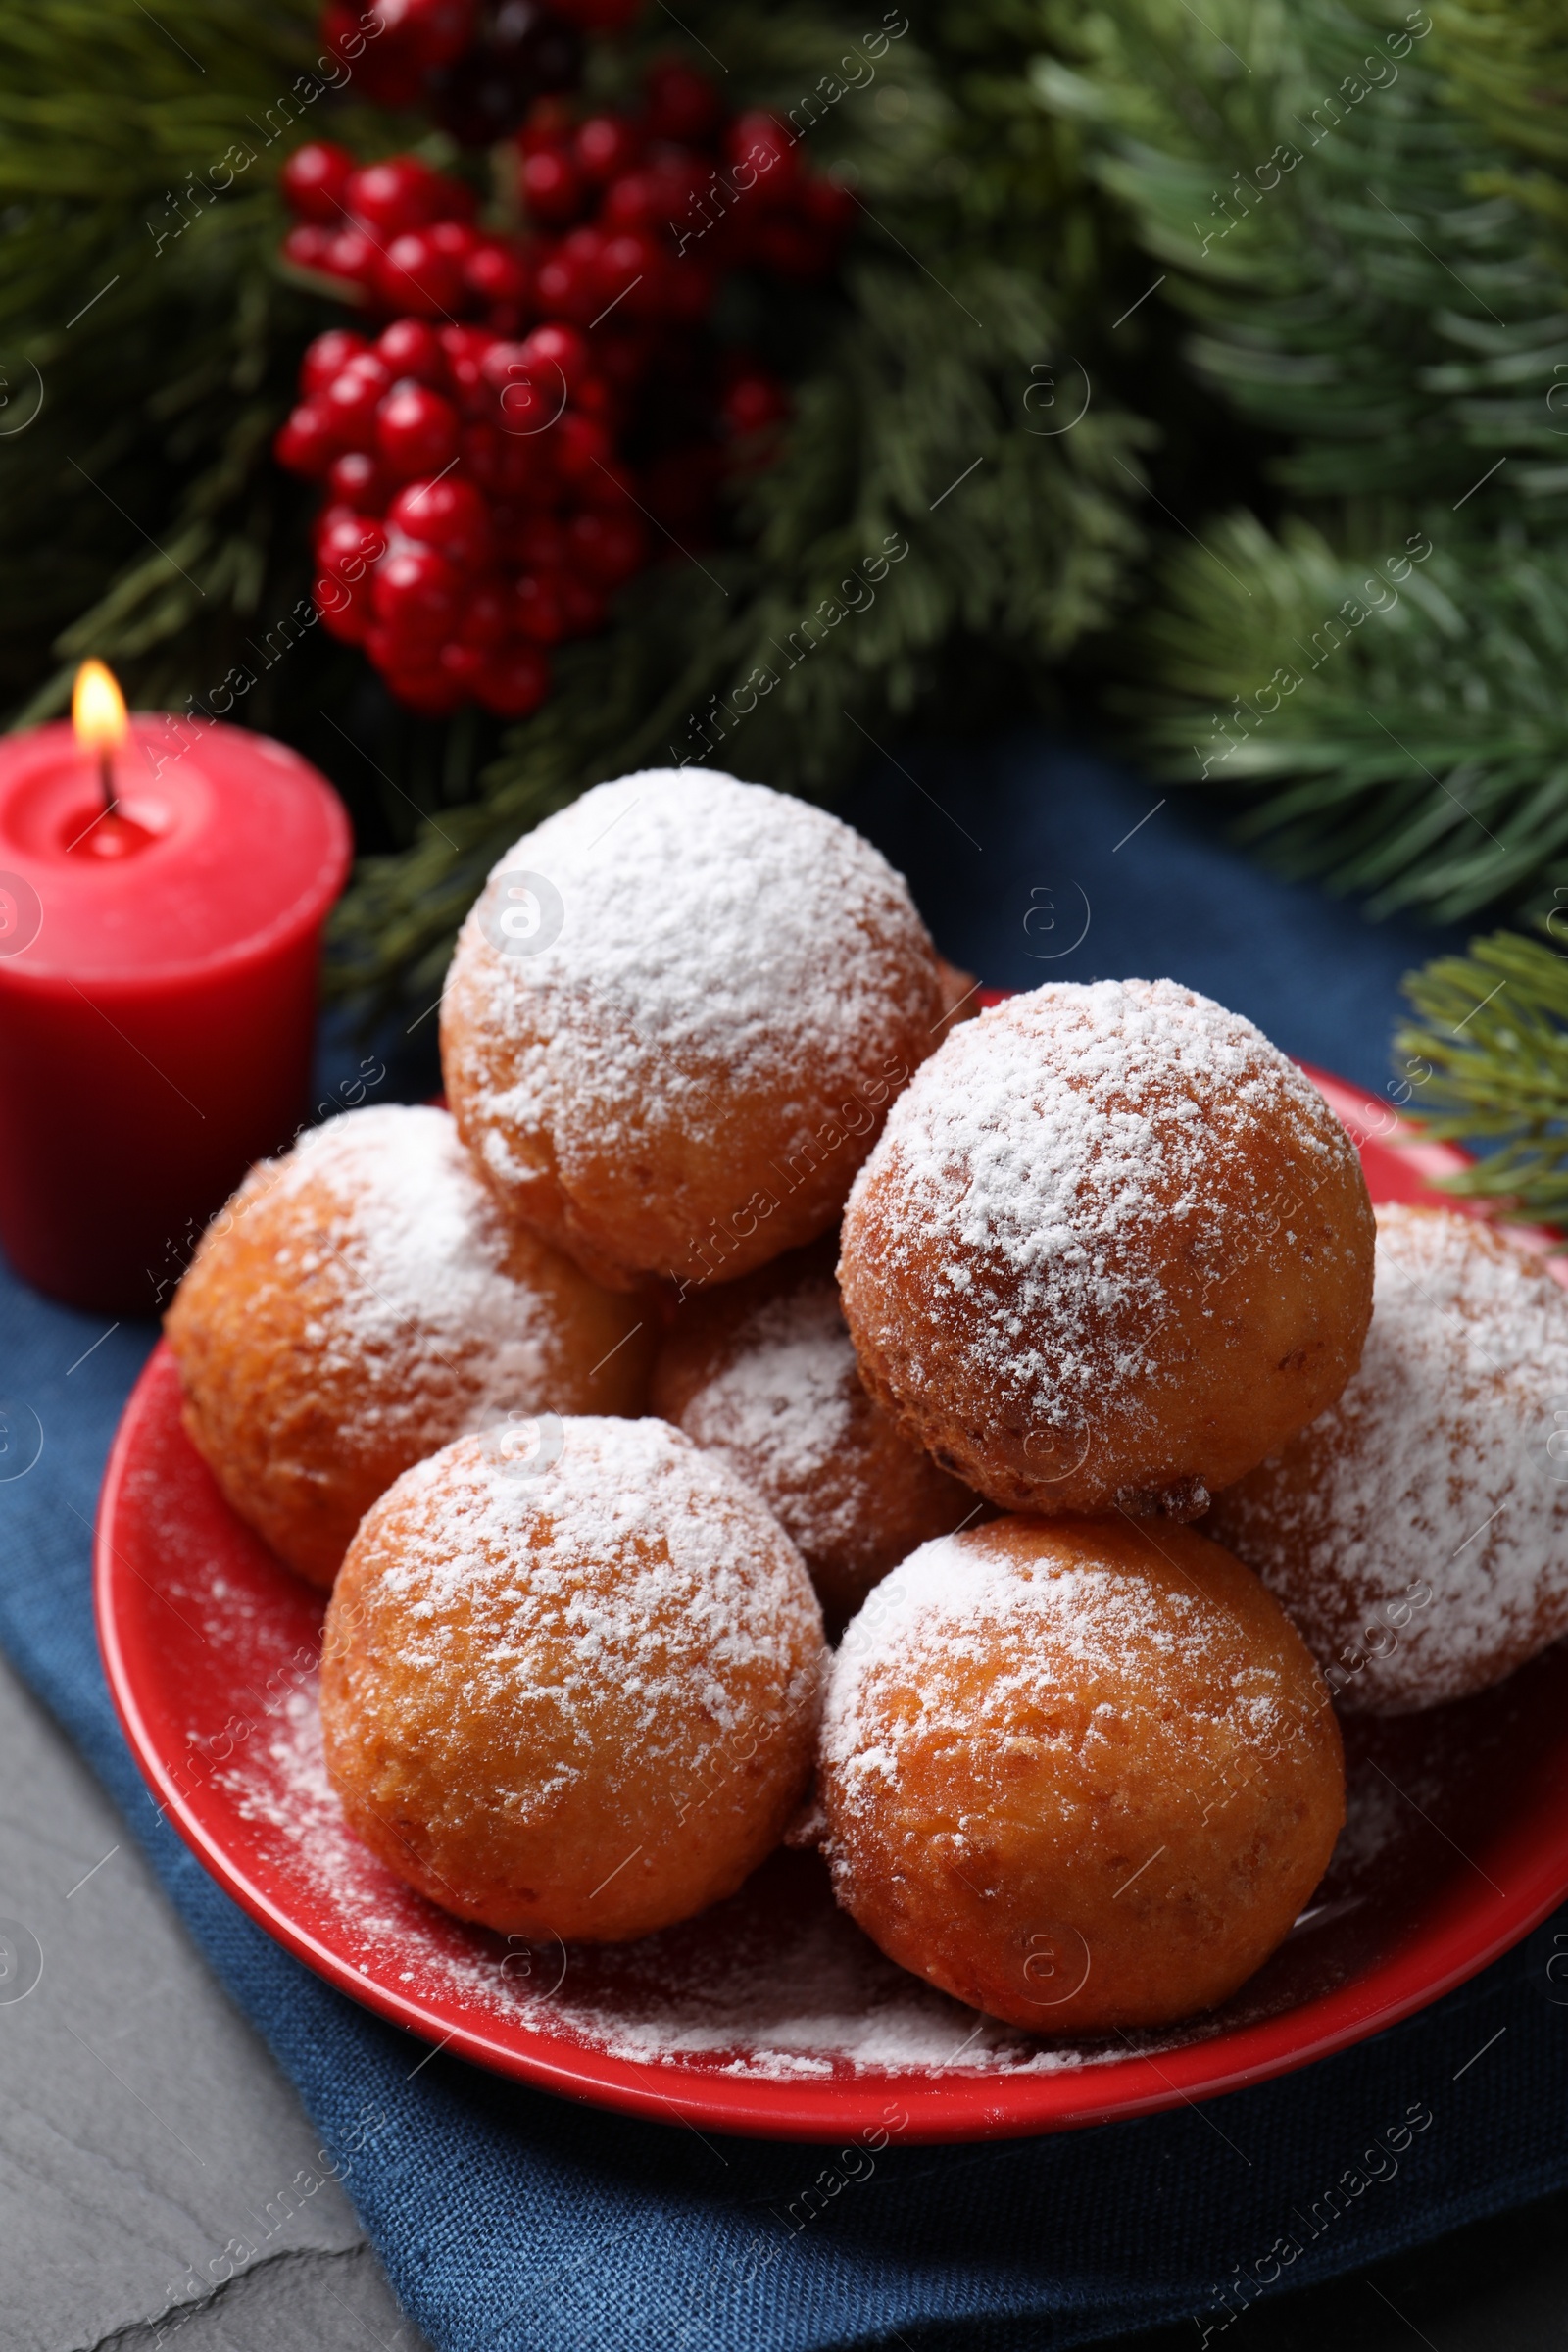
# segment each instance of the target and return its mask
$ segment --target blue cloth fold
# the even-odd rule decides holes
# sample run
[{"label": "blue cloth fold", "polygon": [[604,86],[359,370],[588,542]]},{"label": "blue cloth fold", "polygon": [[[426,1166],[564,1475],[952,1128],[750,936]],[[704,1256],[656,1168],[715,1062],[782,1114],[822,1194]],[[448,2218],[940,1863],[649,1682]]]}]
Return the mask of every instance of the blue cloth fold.
[{"label": "blue cloth fold", "polygon": [[[156,1813],[118,1731],[95,1650],[89,1592],[90,1523],[113,1424],[153,1337],[150,1327],[115,1328],[42,1300],[7,1276],[0,1285],[6,1422],[0,1461],[0,1642],[85,1753],[125,1813],[197,1943],[297,2084],[406,2306],[441,2352],[525,2352],[564,2341],[615,2352],[786,2352],[906,2338],[930,2352],[1073,2345],[1191,2314],[1208,2341],[1255,2295],[1322,2279],[1568,2183],[1568,2016],[1546,1976],[1551,1927],[1420,2017],[1304,2072],[1222,2100],[1076,2134],[988,2145],[850,2151],[727,2139],[609,2116],[490,2077],[401,2035],[328,1988],[274,1945],[220,1891]],[[1434,950],[1433,934],[1370,929],[1355,910],[1262,875],[1182,811],[1167,807],[1123,839],[1160,795],[1083,754],[1026,737],[983,754],[930,751],[870,780],[853,812],[909,870],[944,948],[1000,982],[1166,969],[1258,1017],[1284,1045],[1374,1087],[1383,1081],[1397,973]],[[1054,963],[1030,960],[1054,941],[1036,886],[1057,891],[1050,919],[1075,906],[1068,883],[1090,903],[1089,939]]]}]

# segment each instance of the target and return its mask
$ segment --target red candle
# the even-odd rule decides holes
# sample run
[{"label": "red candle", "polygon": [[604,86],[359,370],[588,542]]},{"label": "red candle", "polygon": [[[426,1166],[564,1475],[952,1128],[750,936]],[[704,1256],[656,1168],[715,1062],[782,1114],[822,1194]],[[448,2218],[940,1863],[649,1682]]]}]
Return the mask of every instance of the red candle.
[{"label": "red candle", "polygon": [[252,1161],[288,1142],[308,1104],[321,923],[347,873],[352,845],[346,816],[332,789],[295,753],[262,736],[214,723],[197,736],[168,718],[127,718],[113,678],[95,662],[78,677],[74,728],[62,722],[0,741],[0,1244],[22,1276],[71,1304],[120,1314],[159,1309],[205,1223]]}]

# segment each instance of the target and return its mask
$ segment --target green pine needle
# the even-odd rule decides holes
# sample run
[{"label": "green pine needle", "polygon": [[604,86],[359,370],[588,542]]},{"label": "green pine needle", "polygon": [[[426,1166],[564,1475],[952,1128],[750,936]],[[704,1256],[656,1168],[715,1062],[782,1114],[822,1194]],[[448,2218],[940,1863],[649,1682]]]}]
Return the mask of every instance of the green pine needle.
[{"label": "green pine needle", "polygon": [[1445,1190],[1499,1201],[1509,1216],[1553,1223],[1568,1217],[1568,911],[1559,910],[1544,918],[1541,938],[1505,931],[1473,940],[1465,956],[1441,958],[1405,979],[1404,989],[1417,1016],[1400,1027],[1394,1046],[1404,1075],[1415,1089],[1409,1114],[1437,1138],[1484,1143],[1493,1149],[1462,1174],[1444,1180]]},{"label": "green pine needle", "polygon": [[1428,511],[1430,527],[1393,509],[1380,531],[1363,519],[1360,552],[1337,548],[1304,521],[1288,521],[1277,539],[1246,513],[1208,525],[1204,549],[1178,547],[1165,561],[1160,600],[1141,634],[1141,683],[1121,698],[1158,772],[1174,780],[1246,791],[1257,803],[1240,829],[1289,871],[1321,875],[1335,888],[1365,894],[1374,912],[1411,906],[1442,921],[1461,918],[1487,904],[1540,895],[1568,873],[1568,549],[1459,535],[1450,516]]}]

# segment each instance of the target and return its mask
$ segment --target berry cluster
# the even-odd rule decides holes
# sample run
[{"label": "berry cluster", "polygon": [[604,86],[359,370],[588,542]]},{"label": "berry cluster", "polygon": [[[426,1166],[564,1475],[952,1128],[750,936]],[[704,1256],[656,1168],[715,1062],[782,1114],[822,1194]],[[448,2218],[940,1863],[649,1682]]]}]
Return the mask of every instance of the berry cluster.
[{"label": "berry cluster", "polygon": [[576,119],[561,100],[536,100],[509,155],[523,228],[485,229],[468,186],[408,155],[359,168],[343,149],[317,141],[294,152],[280,178],[296,222],[283,243],[290,263],[338,282],[373,333],[331,328],[305,355],[300,401],[276,439],[280,463],[327,486],[316,527],[317,600],[329,629],[365,650],[402,702],[436,716],[472,697],[501,716],[523,716],[549,692],[548,648],[601,626],[607,600],[651,559],[650,519],[684,546],[709,534],[716,485],[725,468],[758,462],[788,406],[782,385],[745,353],[715,349],[706,324],[723,271],[744,267],[804,280],[832,267],[851,199],[806,169],[788,130],[766,115],[725,119],[715,90],[690,68],[671,62],[651,69],[641,111]]},{"label": "berry cluster", "polygon": [[575,88],[582,76],[584,36],[621,31],[640,12],[641,0],[373,0],[359,7],[329,0],[319,24],[323,45],[351,70],[363,94],[378,104],[401,108],[423,104],[463,145],[487,146],[514,129],[534,98]]}]

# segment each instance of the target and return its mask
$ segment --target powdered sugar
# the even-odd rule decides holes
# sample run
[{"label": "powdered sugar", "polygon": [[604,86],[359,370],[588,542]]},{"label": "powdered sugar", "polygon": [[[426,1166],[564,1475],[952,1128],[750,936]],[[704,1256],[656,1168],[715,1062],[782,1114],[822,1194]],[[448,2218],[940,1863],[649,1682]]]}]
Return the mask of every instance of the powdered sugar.
[{"label": "powdered sugar", "polygon": [[[263,1220],[277,1233],[270,1279],[287,1290],[308,1286],[315,1310],[303,1333],[326,1378],[340,1378],[357,1399],[353,1417],[362,1430],[425,1427],[433,1399],[465,1391],[469,1424],[482,1428],[515,1406],[542,1400],[559,1364],[556,1319],[547,1298],[508,1275],[508,1234],[496,1205],[467,1158],[449,1114],[433,1107],[389,1105],[359,1108],[306,1133],[286,1158],[259,1169],[234,1206],[235,1218]],[[299,1232],[286,1222],[291,1204],[308,1192],[312,1209]]]},{"label": "powdered sugar", "polygon": [[1217,1499],[1211,1529],[1276,1590],[1324,1666],[1342,1705],[1383,1712],[1429,1706],[1494,1681],[1568,1630],[1568,1299],[1545,1272],[1475,1220],[1445,1211],[1380,1207],[1374,1316],[1359,1369],[1336,1404],[1277,1455]]},{"label": "powdered sugar", "polygon": [[854,1349],[832,1282],[824,1277],[805,1281],[787,1296],[763,1301],[736,1334],[734,1358],[697,1392],[682,1415],[682,1425],[699,1446],[717,1451],[778,1508],[784,1524],[808,1556],[857,1547],[862,1532],[856,1494],[843,1479],[830,1474],[854,1433],[857,1416],[865,1407]]},{"label": "powdered sugar", "polygon": [[[567,1189],[587,1160],[645,1149],[649,1135],[675,1124],[699,1138],[725,1134],[738,1105],[767,1096],[809,1124],[822,1088],[899,1059],[907,1047],[909,964],[925,974],[936,1019],[935,957],[902,878],[852,829],[809,804],[708,770],[647,771],[595,787],[510,850],[464,928],[454,968],[478,990],[487,1048],[464,1073],[487,1161],[502,1184],[528,1180],[506,1136],[509,1128],[550,1132]],[[535,954],[503,954],[490,936],[505,876],[525,871],[545,877],[564,909],[559,936]],[[563,1115],[591,1104],[591,1121]]]},{"label": "powdered sugar", "polygon": [[[1169,1662],[1172,1685],[1186,1681],[1182,1666],[1215,1641],[1218,1610],[1202,1592],[1174,1581],[1145,1581],[1110,1547],[1103,1557],[1023,1559],[1009,1546],[1004,1522],[928,1542],[880,1583],[847,1630],[828,1682],[820,1747],[824,1771],[832,1775],[840,1812],[875,1803],[880,1790],[898,1785],[901,1745],[1003,1740],[1054,1693],[1097,1685],[1114,1690],[1126,1680],[1128,1657]],[[1282,1688],[1272,1666],[1238,1659],[1227,1683],[1228,1721],[1261,1740],[1275,1728]],[[1124,1725],[1115,1706],[1102,1701],[1083,1726],[1081,1755],[1089,1759],[1100,1748],[1104,1771],[1113,1781]],[[1201,1720],[1190,1712],[1188,1719],[1195,1767],[1202,1755]],[[886,1701],[892,1689],[900,1693],[897,1733]],[[1147,1704],[1157,1715],[1160,1692],[1151,1687]]]},{"label": "powdered sugar", "polygon": [[517,2025],[622,2058],[769,2080],[831,2078],[866,2072],[1049,2073],[1136,2052],[1045,2044],[948,1999],[887,1960],[832,1902],[814,1857],[778,1856],[738,1896],[695,1921],[628,1945],[604,1947],[498,1937],[451,1919],[401,1884],[359,1842],[345,1821],[325,1771],[315,1692],[292,1695],[271,1741],[219,1778],[241,1818],[265,1831],[313,1915],[330,1912],[335,1941],[356,1969],[414,2000],[461,2001],[474,2022]]},{"label": "powdered sugar", "polygon": [[1091,1411],[1153,1425],[1170,1373],[1155,1341],[1171,1310],[1160,1269],[1177,1254],[1194,1289],[1233,1265],[1241,1237],[1234,1216],[1215,1207],[1227,1184],[1250,1193],[1249,1156],[1258,1127],[1288,1120],[1294,1143],[1314,1164],[1314,1180],[1355,1167],[1349,1140],[1309,1082],[1249,1021],[1171,982],[1106,981],[1088,986],[1052,985],[1006,1003],[956,1028],[901,1098],[850,1199],[846,1239],[873,1190],[879,1204],[876,1230],[895,1271],[920,1263],[940,1286],[906,1376],[916,1388],[956,1349],[973,1393],[988,1396],[997,1419],[1011,1412],[1054,1424],[1068,1437]]},{"label": "powdered sugar", "polygon": [[[364,1523],[327,1623],[352,1643],[355,1623],[368,1620],[396,1657],[406,1738],[451,1743],[454,1709],[483,1726],[486,1752],[536,1740],[554,1755],[556,1778],[529,1788],[527,1814],[544,1814],[558,1791],[589,1773],[610,1787],[656,1784],[673,1808],[677,1798],[661,1776],[678,1768],[700,1786],[732,1739],[753,1734],[765,1704],[787,1719],[814,1718],[821,1618],[799,1556],[771,1517],[726,1467],[663,1422],[580,1416],[564,1421],[560,1456],[516,1477],[485,1438],[466,1437],[406,1472]],[[613,1692],[617,1742],[612,1751],[593,1737],[607,1688]],[[466,1634],[462,1690],[453,1689],[452,1626],[460,1618]],[[460,1741],[451,1747],[455,1796],[466,1766]]]}]

